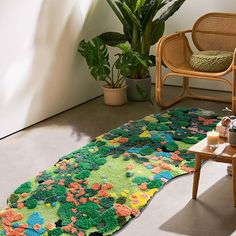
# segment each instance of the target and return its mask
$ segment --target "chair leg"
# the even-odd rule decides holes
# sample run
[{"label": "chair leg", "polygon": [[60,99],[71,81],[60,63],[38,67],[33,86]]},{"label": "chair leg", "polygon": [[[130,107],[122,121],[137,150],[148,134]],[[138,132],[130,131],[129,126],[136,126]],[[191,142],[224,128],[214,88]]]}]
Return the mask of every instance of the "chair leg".
[{"label": "chair leg", "polygon": [[233,75],[232,82],[232,112],[235,116],[236,114],[236,68],[234,68],[232,74]]},{"label": "chair leg", "polygon": [[161,60],[160,58],[156,58],[156,102],[159,104],[161,104],[161,96],[162,80],[162,75]]},{"label": "chair leg", "polygon": [[183,77],[183,85],[181,90],[179,94],[173,99],[167,102],[164,102],[162,98],[162,91],[164,88],[164,82],[168,77],[172,75],[171,73],[167,74],[163,77],[162,77],[160,69],[158,69],[159,65],[157,65],[157,69],[156,73],[157,77],[156,90],[156,101],[161,107],[166,108],[176,103],[182,99],[184,98],[184,93],[185,95],[186,88],[189,88],[189,78],[187,77]]},{"label": "chair leg", "polygon": [[184,75],[183,80],[184,86],[187,93],[191,96],[193,95],[193,94],[189,86],[189,77],[185,77]]}]

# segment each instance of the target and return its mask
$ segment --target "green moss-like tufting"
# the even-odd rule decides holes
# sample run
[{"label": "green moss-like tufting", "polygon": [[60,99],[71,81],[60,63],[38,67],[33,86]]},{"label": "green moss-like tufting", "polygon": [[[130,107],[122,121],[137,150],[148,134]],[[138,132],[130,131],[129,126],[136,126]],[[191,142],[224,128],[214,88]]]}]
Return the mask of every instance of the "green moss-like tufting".
[{"label": "green moss-like tufting", "polygon": [[61,228],[55,228],[55,229],[48,231],[48,236],[58,236],[62,235],[63,231]]},{"label": "green moss-like tufting", "polygon": [[19,196],[16,194],[11,194],[9,198],[8,197],[8,202],[12,204],[12,203],[16,203],[19,199]]},{"label": "green moss-like tufting", "polygon": [[195,164],[195,162],[196,161],[192,160],[188,162],[187,162],[186,166],[192,168],[194,168]]},{"label": "green moss-like tufting", "polygon": [[94,159],[94,162],[99,165],[104,165],[106,163],[106,159],[104,158],[100,158],[98,159]]},{"label": "green moss-like tufting", "polygon": [[31,182],[26,182],[19,186],[15,191],[16,194],[29,193],[31,190]]},{"label": "green moss-like tufting", "polygon": [[139,177],[134,177],[132,180],[132,182],[137,183],[135,184],[139,185],[145,182],[149,182],[149,178],[148,178],[144,176],[137,176]]},{"label": "green moss-like tufting", "polygon": [[141,155],[144,156],[152,154],[155,150],[151,148],[147,147],[148,148],[143,148],[140,152]]},{"label": "green moss-like tufting", "polygon": [[173,152],[174,151],[178,150],[178,144],[174,142],[167,142],[165,145],[166,150],[169,151]]},{"label": "green moss-like tufting", "polygon": [[126,217],[119,217],[118,219],[118,223],[121,227],[125,225],[126,223]]},{"label": "green moss-like tufting", "polygon": [[65,202],[67,203],[62,204],[58,210],[58,214],[60,217],[62,226],[65,226],[69,224],[70,222],[71,224],[71,217],[76,215],[70,210],[73,208],[74,208],[74,204],[70,202]]},{"label": "green moss-like tufting", "polygon": [[34,209],[37,205],[37,200],[34,198],[30,198],[26,200],[25,203],[26,207],[29,209]]},{"label": "green moss-like tufting", "polygon": [[89,177],[90,176],[90,172],[91,171],[85,170],[83,171],[82,171],[78,174],[74,177],[76,178],[79,179],[84,179]]},{"label": "green moss-like tufting", "polygon": [[151,181],[147,184],[147,186],[149,189],[158,188],[158,189],[162,187],[163,185],[162,181],[158,179]]},{"label": "green moss-like tufting", "polygon": [[198,141],[197,140],[192,138],[185,137],[181,139],[183,140],[182,141],[188,144],[196,144]]},{"label": "green moss-like tufting", "polygon": [[132,177],[134,176],[134,172],[130,171],[127,171],[126,173],[126,177],[129,177],[127,178]]},{"label": "green moss-like tufting", "polygon": [[116,213],[114,208],[111,208],[107,210],[102,214],[101,218],[101,222],[105,222],[105,226],[98,230],[100,231],[98,232],[105,233],[109,231],[113,230],[118,226],[118,222],[116,217]]},{"label": "green moss-like tufting", "polygon": [[116,199],[116,203],[121,204],[125,204],[125,203],[127,199],[126,197],[120,197]]},{"label": "green moss-like tufting", "polygon": [[225,70],[229,67],[231,63],[233,58],[233,54],[232,52],[220,51],[202,51],[193,54],[190,59],[190,66],[194,69],[199,71],[208,72],[220,72]]},{"label": "green moss-like tufting", "polygon": [[84,216],[86,215],[86,217],[91,218],[95,218],[99,216],[100,215],[99,208],[100,210],[100,206],[93,202],[88,202],[82,205],[79,205],[77,208],[78,212]]},{"label": "green moss-like tufting", "polygon": [[82,217],[80,218],[75,222],[75,226],[77,227],[85,230],[88,229],[93,226],[93,222],[92,219],[88,218],[84,218],[86,217],[82,218]]},{"label": "green moss-like tufting", "polygon": [[115,201],[113,197],[109,197],[107,198],[102,198],[100,201],[101,206],[105,208],[109,208],[112,207]]}]

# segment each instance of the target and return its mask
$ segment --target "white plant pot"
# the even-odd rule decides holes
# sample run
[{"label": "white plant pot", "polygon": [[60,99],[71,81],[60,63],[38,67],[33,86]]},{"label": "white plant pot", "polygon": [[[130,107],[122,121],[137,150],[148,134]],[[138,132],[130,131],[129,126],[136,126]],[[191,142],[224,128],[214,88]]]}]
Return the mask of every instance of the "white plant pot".
[{"label": "white plant pot", "polygon": [[112,106],[119,106],[125,104],[127,102],[127,98],[126,91],[127,87],[126,85],[121,87],[122,88],[111,88],[107,85],[103,85],[102,88],[103,88],[104,98],[104,104]]}]

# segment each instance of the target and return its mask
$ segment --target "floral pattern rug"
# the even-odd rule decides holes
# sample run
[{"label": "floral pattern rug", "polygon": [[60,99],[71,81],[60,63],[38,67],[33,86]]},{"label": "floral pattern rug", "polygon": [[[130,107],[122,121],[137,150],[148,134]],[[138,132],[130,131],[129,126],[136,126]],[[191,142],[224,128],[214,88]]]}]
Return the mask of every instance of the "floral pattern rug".
[{"label": "floral pattern rug", "polygon": [[19,186],[8,198],[8,207],[0,212],[0,235],[15,236],[58,236],[63,235],[86,236],[111,235],[120,229],[132,218],[137,216],[154,194],[160,190],[169,180],[181,175],[193,172],[194,168],[194,155],[189,153],[187,149],[205,137],[207,131],[214,129],[220,118],[213,112],[203,110],[196,108],[178,108],[161,114],[147,116],[140,120],[130,122],[99,136],[82,148],[63,157],[52,167],[41,172],[35,177]]}]

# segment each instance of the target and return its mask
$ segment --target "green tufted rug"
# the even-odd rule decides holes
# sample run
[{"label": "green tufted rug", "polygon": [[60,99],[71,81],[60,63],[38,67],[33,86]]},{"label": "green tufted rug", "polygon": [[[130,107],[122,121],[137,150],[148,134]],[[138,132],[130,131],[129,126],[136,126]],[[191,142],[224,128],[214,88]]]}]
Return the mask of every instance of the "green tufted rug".
[{"label": "green tufted rug", "polygon": [[18,187],[8,200],[9,207],[0,212],[0,235],[17,236],[49,236],[70,235],[79,236],[88,235],[92,236],[111,235],[122,227],[132,218],[137,216],[154,194],[158,191],[170,180],[177,176],[192,172],[194,167],[194,156],[186,151],[189,147],[205,137],[206,131],[211,130],[215,127],[219,119],[215,113],[194,108],[179,108],[160,114],[147,116],[140,120],[129,122],[100,136],[82,148],[63,157],[52,167],[40,173],[34,178]]}]

